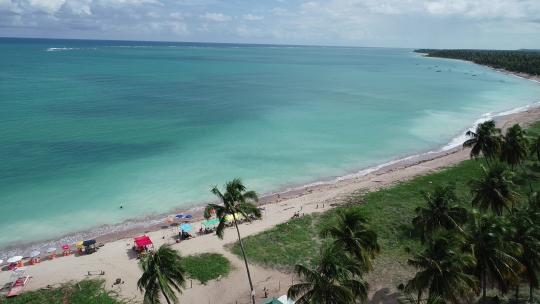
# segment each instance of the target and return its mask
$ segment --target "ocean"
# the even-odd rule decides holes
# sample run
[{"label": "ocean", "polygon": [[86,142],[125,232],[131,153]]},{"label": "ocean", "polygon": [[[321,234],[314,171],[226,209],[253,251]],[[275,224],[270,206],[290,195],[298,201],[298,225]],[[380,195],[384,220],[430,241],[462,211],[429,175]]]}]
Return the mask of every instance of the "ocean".
[{"label": "ocean", "polygon": [[170,212],[174,209],[202,204],[214,199],[208,189],[236,177],[241,177],[247,186],[263,194],[355,172],[402,157],[446,147],[481,117],[518,108],[540,101],[540,85],[467,62],[423,57],[407,49],[147,42],[27,39],[0,38],[0,249],[59,238],[71,232],[84,231],[103,225],[116,224],[131,219]]}]

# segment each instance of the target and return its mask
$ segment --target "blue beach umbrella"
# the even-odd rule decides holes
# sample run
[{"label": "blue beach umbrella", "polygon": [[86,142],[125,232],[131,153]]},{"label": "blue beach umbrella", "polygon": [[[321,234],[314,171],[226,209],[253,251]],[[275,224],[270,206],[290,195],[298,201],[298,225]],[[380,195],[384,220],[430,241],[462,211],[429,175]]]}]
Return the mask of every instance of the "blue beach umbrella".
[{"label": "blue beach umbrella", "polygon": [[205,227],[209,227],[214,226],[219,224],[219,219],[212,219],[204,221],[200,224]]},{"label": "blue beach umbrella", "polygon": [[192,217],[192,215],[190,214],[186,214],[180,213],[182,214],[178,214],[177,213],[176,218],[183,219],[191,219]]},{"label": "blue beach umbrella", "polygon": [[179,226],[179,230],[180,229],[185,232],[188,232],[192,230],[192,228],[191,224],[184,224],[186,223],[182,224]]}]

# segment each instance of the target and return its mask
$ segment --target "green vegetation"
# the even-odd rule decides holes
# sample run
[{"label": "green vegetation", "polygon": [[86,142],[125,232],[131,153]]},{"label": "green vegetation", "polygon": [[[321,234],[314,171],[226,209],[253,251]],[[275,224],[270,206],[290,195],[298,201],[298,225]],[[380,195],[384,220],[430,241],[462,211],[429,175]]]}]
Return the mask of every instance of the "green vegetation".
[{"label": "green vegetation", "polygon": [[144,304],[160,304],[160,294],[162,294],[168,304],[173,303],[178,303],[178,298],[176,292],[181,293],[185,283],[185,271],[182,264],[182,258],[178,252],[171,248],[169,244],[164,244],[154,253],[147,256],[141,261],[141,265],[143,272],[137,283],[138,290],[144,293]]},{"label": "green vegetation", "polygon": [[[256,262],[262,265],[285,269],[301,262],[305,262],[310,263],[317,254],[320,241],[318,237],[317,227],[320,220],[320,215],[315,214],[313,215],[307,215],[300,218],[293,219],[285,223],[276,226],[258,235],[248,237],[243,240],[247,255],[252,262]],[[232,248],[232,252],[240,256],[242,252],[237,242]]]},{"label": "green vegetation", "polygon": [[[318,233],[336,219],[337,209],[346,208],[358,209],[367,219],[372,230],[377,232],[381,249],[381,254],[375,261],[375,272],[386,270],[377,268],[378,260],[393,260],[404,265],[409,254],[405,252],[404,248],[418,249],[422,245],[412,237],[413,231],[409,224],[415,215],[415,208],[425,205],[423,193],[432,191],[436,185],[454,181],[457,195],[461,198],[470,200],[471,196],[468,181],[470,177],[480,176],[481,171],[476,160],[468,160],[456,166],[431,174],[417,177],[412,180],[387,188],[365,194],[357,194],[350,197],[346,206],[323,213],[314,214],[291,220],[259,234],[247,237],[243,240],[249,260],[266,266],[291,269],[296,264],[302,261],[313,261],[318,253],[317,246],[323,242]],[[236,254],[241,253],[236,243],[231,250]],[[460,200],[458,204],[470,206]]]},{"label": "green vegetation", "polygon": [[[392,187],[365,194],[359,193],[348,198],[341,207],[324,213],[314,214],[291,220],[272,229],[244,239],[244,247],[249,260],[266,266],[292,270],[299,262],[312,270],[319,266],[318,249],[328,241],[319,234],[337,220],[339,210],[358,210],[366,219],[371,230],[376,231],[381,252],[374,260],[374,270],[366,276],[372,286],[393,288],[413,278],[417,270],[422,271],[422,257],[437,257],[448,272],[446,277],[461,282],[459,287],[451,282],[437,281],[441,285],[433,286],[434,290],[442,289],[446,291],[428,293],[421,301],[440,299],[452,302],[456,300],[451,294],[469,295],[472,289],[478,290],[485,286],[492,288],[492,283],[503,292],[520,282],[530,283],[530,293],[538,282],[535,276],[537,270],[529,271],[512,263],[519,260],[530,261],[520,257],[521,251],[535,258],[538,240],[532,233],[538,233],[536,226],[540,221],[534,217],[528,221],[535,224],[523,227],[508,224],[516,212],[535,214],[527,202],[531,194],[531,189],[540,189],[540,182],[537,176],[540,171],[534,143],[530,149],[526,160],[519,146],[513,156],[507,138],[513,137],[508,134],[494,141],[498,144],[477,147],[475,156],[489,154],[489,159],[482,158],[465,161],[455,166],[424,176],[420,176]],[[499,260],[477,264],[483,260],[477,255],[472,255],[475,265],[473,272],[470,262],[471,248],[483,246],[481,242],[491,242],[491,251],[484,254],[494,254]],[[519,228],[523,230],[529,228],[535,230],[528,232],[532,239],[511,241],[519,238],[519,234],[505,233]],[[526,130],[529,141],[533,142],[540,134],[540,122]],[[419,231],[432,236],[426,237],[423,245],[418,228],[412,225],[412,219],[421,215],[426,217],[415,221],[426,225]],[[488,142],[493,140],[492,136],[501,136],[499,130],[490,130],[480,141]],[[500,157],[517,169],[513,172],[498,165]],[[451,230],[452,237],[440,235],[439,230]],[[505,144],[509,146],[504,158],[499,155]],[[436,193],[445,190],[435,190],[447,187],[452,194]],[[232,252],[239,254],[238,243],[231,247]],[[482,211],[473,211],[473,197],[477,202],[476,206]],[[456,250],[457,244],[462,244],[467,250]],[[412,290],[415,284],[411,283],[404,293]],[[445,285],[450,284],[458,289],[450,290]],[[493,276],[497,271],[501,271],[501,277]],[[471,214],[463,219],[463,211]],[[421,289],[429,285],[415,285]],[[459,277],[464,271],[469,276]],[[497,238],[489,240],[495,233]],[[432,215],[439,218],[428,219]]]},{"label": "green vegetation", "polygon": [[311,269],[301,264],[295,265],[295,271],[302,281],[293,285],[288,289],[287,296],[290,298],[295,299],[297,303],[358,303],[367,299],[368,285],[362,278],[362,274],[365,266],[355,260],[353,256],[347,254],[340,245],[336,246],[322,246],[320,253],[320,257],[316,267]]},{"label": "green vegetation", "polygon": [[535,75],[540,75],[540,51],[518,50],[513,51],[493,50],[467,50],[463,49],[449,50],[423,49],[419,49],[415,52],[421,53],[425,53],[430,57],[437,57],[466,60],[485,65],[514,72],[520,72]]},{"label": "green vegetation", "polygon": [[182,259],[182,264],[188,276],[199,281],[204,284],[221,276],[226,276],[229,272],[231,268],[230,261],[221,254],[213,253],[203,253],[203,254],[187,256]]},{"label": "green vegetation", "polygon": [[60,287],[52,289],[46,289],[26,292],[16,297],[8,299],[0,297],[0,303],[19,304],[41,304],[45,303],[50,304],[62,304],[66,303],[75,304],[93,304],[97,303],[104,304],[119,304],[124,303],[119,300],[113,292],[104,291],[104,280],[84,280],[77,283],[71,283],[65,284]]},{"label": "green vegetation", "polygon": [[295,264],[295,272],[302,281],[289,287],[287,295],[299,303],[353,303],[364,302],[367,298],[369,286],[363,277],[368,272],[372,270],[372,261],[380,251],[376,233],[368,227],[366,219],[357,209],[341,209],[337,213],[335,222],[321,230],[320,236],[328,238],[326,244],[321,246],[319,258],[316,262],[314,267],[310,268],[303,263]]},{"label": "green vegetation", "polygon": [[222,193],[216,186],[210,191],[218,197],[222,204],[209,204],[205,209],[204,215],[208,220],[213,212],[219,220],[216,232],[217,236],[222,239],[223,237],[228,217],[232,217],[234,226],[237,232],[239,245],[245,265],[251,293],[252,303],[255,304],[255,294],[251,276],[240,233],[238,226],[238,216],[240,215],[247,219],[255,218],[256,219],[261,218],[261,213],[259,209],[254,203],[258,201],[258,197],[255,191],[248,191],[240,179],[237,178],[230,181],[225,184],[225,192]]}]

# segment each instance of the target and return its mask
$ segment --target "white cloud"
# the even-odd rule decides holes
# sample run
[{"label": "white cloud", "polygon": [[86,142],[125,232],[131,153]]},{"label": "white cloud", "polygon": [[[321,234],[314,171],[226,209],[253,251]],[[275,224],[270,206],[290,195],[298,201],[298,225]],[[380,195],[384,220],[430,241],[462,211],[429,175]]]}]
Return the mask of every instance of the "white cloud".
[{"label": "white cloud", "polygon": [[28,2],[31,7],[36,10],[44,12],[49,14],[53,14],[57,12],[64,5],[65,1],[66,0],[29,0]]},{"label": "white cloud", "polygon": [[530,1],[532,0],[511,1],[507,0],[479,0],[475,1],[453,0],[439,0],[428,2],[425,6],[427,12],[434,15],[459,15],[471,18],[488,18],[486,19],[495,18],[510,19],[531,17],[536,14],[540,13],[540,1],[536,0]]},{"label": "white cloud", "polygon": [[91,5],[91,0],[68,0],[70,1],[66,1],[66,7],[75,15],[82,16],[87,15],[87,16],[92,14]]},{"label": "white cloud", "polygon": [[[158,0],[94,0],[93,4],[94,3],[101,6],[106,7],[111,7],[132,6],[140,6],[150,4],[157,4],[161,5],[160,1]],[[72,0],[68,0],[66,1],[70,1]]]},{"label": "white cloud", "polygon": [[264,16],[250,14],[247,14],[243,15],[243,17],[244,20],[253,21],[259,21],[264,19]]},{"label": "white cloud", "polygon": [[[540,34],[540,0],[303,0],[297,1],[275,0],[270,4],[264,1],[170,0],[0,0],[0,31],[9,35],[45,36],[76,37],[84,31],[88,36],[82,38],[174,39],[180,36],[195,40],[322,44],[392,46],[439,46],[463,43],[459,46],[481,47],[491,44],[507,46],[498,39],[498,35],[506,36],[506,41],[513,41],[517,34],[522,36],[513,45],[523,44],[525,48],[540,43],[534,33]],[[20,31],[8,26],[16,24]]]},{"label": "white cloud", "polygon": [[229,16],[222,13],[210,13],[208,12],[200,17],[203,18],[203,19],[216,22],[226,22],[231,20],[233,19]]},{"label": "white cloud", "polygon": [[3,11],[8,11],[14,13],[22,13],[22,11],[18,4],[16,2],[9,0],[0,0],[0,12]]}]

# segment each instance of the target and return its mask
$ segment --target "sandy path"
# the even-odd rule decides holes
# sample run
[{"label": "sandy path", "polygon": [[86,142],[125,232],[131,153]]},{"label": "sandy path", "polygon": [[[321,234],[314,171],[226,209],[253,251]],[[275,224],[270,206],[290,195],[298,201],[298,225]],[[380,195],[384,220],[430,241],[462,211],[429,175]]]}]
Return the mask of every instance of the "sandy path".
[{"label": "sandy path", "polygon": [[[302,212],[307,214],[324,211],[321,207],[324,203],[326,211],[332,202],[339,202],[356,191],[371,191],[452,165],[468,158],[468,151],[458,149],[441,155],[431,155],[434,159],[413,160],[382,169],[364,176],[338,182],[334,184],[306,188],[294,197],[267,204],[262,220],[240,225],[242,236],[253,235],[290,219],[294,213],[302,208]],[[77,257],[71,256],[43,262],[27,268],[32,277],[27,289],[37,289],[73,280],[80,280],[88,277],[86,272],[104,270],[105,276],[91,276],[105,278],[108,288],[118,291],[121,296],[139,302],[142,296],[135,286],[141,272],[131,250],[132,239],[126,238],[107,243],[95,254]],[[214,252],[223,254],[230,260],[234,268],[226,278],[210,282],[206,286],[194,282],[192,289],[188,281],[188,287],[180,297],[181,303],[249,303],[249,289],[242,261],[224,249],[224,245],[237,241],[233,228],[228,228],[224,239],[220,240],[214,235],[204,235],[172,246],[184,255],[207,252]],[[285,293],[291,281],[292,275],[273,270],[251,265],[257,297],[261,297],[266,286],[270,291],[270,295],[278,296]],[[498,119],[498,126],[503,127],[519,122],[524,126],[540,118],[540,109],[536,108],[521,113],[509,115]],[[158,246],[166,242],[173,243],[174,230],[157,230],[148,234]],[[0,274],[0,287],[11,281],[9,272],[3,270]],[[120,277],[125,283],[112,287],[112,283]],[[195,222],[194,227],[198,228],[199,224]]]}]

